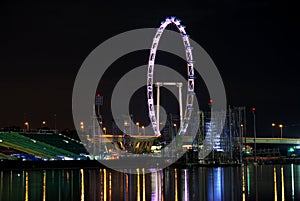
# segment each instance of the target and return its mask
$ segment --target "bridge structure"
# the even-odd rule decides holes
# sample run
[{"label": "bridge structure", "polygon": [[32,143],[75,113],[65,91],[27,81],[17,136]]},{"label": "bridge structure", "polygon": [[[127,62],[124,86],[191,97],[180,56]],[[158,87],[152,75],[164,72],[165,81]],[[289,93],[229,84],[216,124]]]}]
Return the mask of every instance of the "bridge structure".
[{"label": "bridge structure", "polygon": [[245,138],[247,139],[243,138],[242,142],[248,144],[254,143],[254,142],[258,144],[278,144],[295,145],[300,145],[300,138],[261,138],[247,137]]},{"label": "bridge structure", "polygon": [[[242,139],[242,143],[245,143],[250,144],[255,142],[259,144],[283,144],[300,145],[300,138],[262,138],[246,137],[246,140],[244,136]],[[115,142],[117,141],[122,142],[124,138],[124,135],[118,135],[106,134],[102,134],[104,135],[100,135],[102,139],[102,142]],[[131,135],[130,137],[135,139],[142,140],[152,140],[156,138],[157,138],[157,136],[151,135]],[[182,136],[185,140],[187,142],[192,142],[193,138],[193,136]],[[239,141],[239,137],[237,137],[236,136],[235,141]]]},{"label": "bridge structure", "polygon": [[[243,144],[245,144],[250,145],[256,143],[256,144],[283,145],[289,145],[300,146],[300,138],[257,138],[251,137],[241,138],[237,137],[233,140],[238,143],[241,139]],[[130,135],[130,140],[133,145],[135,153],[139,153],[146,149],[148,151],[149,151],[154,141],[157,137],[158,136],[148,135],[132,135],[131,137]],[[101,137],[101,142],[104,143],[111,143],[118,147],[119,148],[124,150],[124,146],[125,138],[127,138],[123,135],[111,135],[107,134],[109,135],[100,135]],[[193,141],[193,136],[181,136],[181,141],[185,144],[189,144],[191,145]]]},{"label": "bridge structure", "polygon": [[[140,153],[149,152],[151,151],[151,147],[156,144],[155,142],[158,136],[150,135],[130,135],[132,136],[124,135],[119,135],[104,134],[98,135],[98,139],[94,143],[110,144],[118,150],[129,151],[136,154]],[[276,147],[276,145],[294,146],[300,146],[300,138],[266,138],[242,137],[244,138],[238,137],[232,138],[233,143],[239,144],[240,140],[244,145],[248,145],[252,146],[254,143],[262,145],[260,149],[257,149],[257,154],[263,151],[267,153],[269,151],[264,148],[269,148],[268,146],[264,147],[264,145],[274,145],[275,147],[272,148],[272,154],[276,148],[276,154],[277,153],[280,153],[280,150],[283,151],[285,150],[280,146],[281,148]],[[182,145],[193,145],[194,136],[180,136]]]}]

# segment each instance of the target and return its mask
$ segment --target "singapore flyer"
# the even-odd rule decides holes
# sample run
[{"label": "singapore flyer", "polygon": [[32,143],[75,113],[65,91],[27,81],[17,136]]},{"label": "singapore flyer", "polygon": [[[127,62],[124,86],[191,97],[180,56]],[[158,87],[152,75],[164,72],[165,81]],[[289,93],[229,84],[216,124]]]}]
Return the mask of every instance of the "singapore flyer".
[{"label": "singapore flyer", "polygon": [[[160,39],[164,31],[169,24],[175,24],[182,38],[183,43],[185,52],[187,67],[187,91],[186,104],[183,121],[180,122],[180,128],[178,132],[179,135],[184,135],[188,127],[189,121],[191,117],[193,107],[194,95],[195,94],[194,89],[194,63],[192,53],[192,47],[189,40],[189,35],[187,35],[185,30],[185,26],[180,24],[180,20],[172,16],[173,17],[168,17],[162,22],[155,35],[153,39],[148,63],[147,80],[147,90],[148,108],[150,121],[154,132],[157,137],[161,135],[159,127],[159,122],[156,120],[159,119],[159,112],[155,115],[154,101],[153,94],[153,84],[154,72],[155,60],[156,54]],[[157,110],[159,111],[159,104]]]},{"label": "singapore flyer", "polygon": [[[73,97],[73,113],[74,125],[77,126],[82,122],[86,122],[90,121],[90,112],[95,100],[95,93],[100,80],[105,77],[105,71],[109,68],[111,64],[124,55],[139,50],[145,50],[150,51],[149,63],[135,68],[125,73],[115,86],[110,100],[112,117],[116,119],[123,117],[122,115],[128,116],[130,102],[136,91],[143,87],[147,86],[144,94],[145,98],[142,104],[146,106],[145,117],[150,116],[150,123],[142,129],[144,135],[139,135],[139,127],[136,127],[137,135],[134,134],[135,130],[127,132],[135,143],[127,143],[124,149],[119,149],[119,144],[123,143],[125,138],[121,137],[114,143],[107,143],[110,139],[105,139],[106,133],[101,133],[102,129],[97,124],[94,130],[99,129],[101,137],[101,141],[93,140],[98,144],[91,146],[87,146],[88,151],[94,151],[93,147],[98,149],[93,152],[93,156],[97,156],[98,161],[108,167],[120,171],[120,167],[144,167],[146,172],[151,171],[153,167],[158,168],[164,168],[170,165],[180,158],[187,150],[182,148],[183,143],[191,143],[197,133],[198,119],[196,111],[198,112],[198,102],[195,96],[194,75],[199,74],[205,83],[209,92],[211,98],[215,101],[210,110],[215,111],[215,105],[218,108],[226,108],[226,97],[221,78],[217,69],[210,57],[201,46],[187,36],[184,26],[180,24],[180,20],[173,17],[166,19],[161,25],[158,30],[154,28],[148,28],[133,30],[119,34],[102,43],[90,53],[83,63],[77,76],[74,84]],[[172,141],[161,148],[160,152],[153,155],[152,152],[141,154],[136,154],[135,149],[144,150],[144,148],[153,142],[153,138],[160,139],[161,134],[158,125],[159,116],[154,109],[155,106],[159,108],[159,100],[154,106],[154,101],[153,86],[158,87],[158,83],[171,86],[176,86],[179,90],[178,98],[179,105],[182,106],[181,95],[181,90],[182,86],[187,87],[187,92],[183,94],[186,98],[184,113],[180,107],[180,125],[176,129],[177,135],[172,138]],[[177,56],[183,60],[182,65],[184,72],[187,68],[187,76],[186,76],[169,67],[158,64],[155,76],[154,71],[155,56],[157,50],[166,52]],[[200,151],[202,157],[210,153],[212,149],[211,142],[215,135],[210,135],[209,139],[202,142],[206,148]],[[119,159],[115,160],[111,160],[104,158],[107,150],[113,150]],[[174,24],[179,31],[173,31],[165,28],[170,24]],[[123,128],[126,126],[124,121],[114,121],[119,128]],[[131,119],[125,119],[130,124],[139,126]],[[164,34],[165,39],[158,45],[161,35]],[[217,119],[216,115],[212,111],[212,119]],[[86,139],[84,134],[79,137]],[[80,127],[75,128],[80,132]],[[205,68],[199,68],[199,66],[205,66]],[[145,82],[145,76],[147,76],[147,82]],[[168,82],[157,82],[164,80]],[[192,55],[192,49],[195,56]],[[93,135],[96,137],[100,135]],[[135,160],[128,160],[130,158]]]}]

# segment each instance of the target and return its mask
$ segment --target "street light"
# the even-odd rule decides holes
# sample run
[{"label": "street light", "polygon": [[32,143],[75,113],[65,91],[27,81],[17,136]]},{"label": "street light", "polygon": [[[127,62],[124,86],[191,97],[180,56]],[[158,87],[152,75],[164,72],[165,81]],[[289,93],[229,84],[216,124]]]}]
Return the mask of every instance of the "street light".
[{"label": "street light", "polygon": [[175,128],[176,134],[177,132],[177,124],[175,122],[173,125]]},{"label": "street light", "polygon": [[26,128],[26,131],[29,131],[29,124],[30,123],[26,122],[24,124]]},{"label": "street light", "polygon": [[46,121],[42,121],[42,126],[45,127],[46,125]]},{"label": "street light", "polygon": [[138,131],[137,133],[139,136],[139,122],[136,122],[137,130]]},{"label": "street light", "polygon": [[84,123],[82,122],[80,122],[80,128],[83,133],[84,130]]},{"label": "street light", "polygon": [[256,121],[255,112],[256,108],[252,108],[253,118],[253,123],[254,127],[253,125],[254,132],[253,130],[254,134],[254,162],[256,162]]},{"label": "street light", "polygon": [[277,125],[274,123],[270,124],[272,125],[272,138],[274,138],[274,127]]},{"label": "street light", "polygon": [[129,123],[126,121],[124,121],[124,126],[129,126]]},{"label": "street light", "polygon": [[[241,128],[241,136],[242,136],[242,140],[244,136],[244,125],[243,124],[240,125]],[[245,138],[245,141],[246,141],[246,138]],[[243,141],[243,140],[242,141]]]},{"label": "street light", "polygon": [[145,127],[144,126],[141,127],[143,130],[144,137],[145,135]]},{"label": "street light", "polygon": [[106,127],[103,127],[104,134],[106,135]]},{"label": "street light", "polygon": [[279,124],[280,132],[281,139],[282,139],[283,131],[283,125],[281,124]]}]

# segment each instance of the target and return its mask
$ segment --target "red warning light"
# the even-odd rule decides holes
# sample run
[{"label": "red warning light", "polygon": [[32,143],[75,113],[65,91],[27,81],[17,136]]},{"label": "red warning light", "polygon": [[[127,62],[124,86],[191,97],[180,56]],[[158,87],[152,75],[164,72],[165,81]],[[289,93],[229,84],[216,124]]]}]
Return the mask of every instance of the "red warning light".
[{"label": "red warning light", "polygon": [[257,109],[253,107],[252,110],[253,111],[255,111]]},{"label": "red warning light", "polygon": [[100,93],[99,94],[98,92],[97,97],[100,97]]},{"label": "red warning light", "polygon": [[211,99],[210,98],[209,103],[212,104],[213,100]]}]

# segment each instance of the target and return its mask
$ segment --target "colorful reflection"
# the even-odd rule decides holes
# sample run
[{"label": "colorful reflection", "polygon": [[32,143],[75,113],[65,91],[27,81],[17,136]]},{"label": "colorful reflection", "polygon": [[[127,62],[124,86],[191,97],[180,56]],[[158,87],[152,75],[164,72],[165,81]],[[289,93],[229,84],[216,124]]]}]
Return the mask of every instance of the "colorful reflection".
[{"label": "colorful reflection", "polygon": [[277,180],[276,176],[277,178],[276,172],[276,168],[275,166],[273,171],[275,172],[273,172],[274,176],[274,201],[277,201]]},{"label": "colorful reflection", "polygon": [[245,166],[242,166],[242,200],[245,201],[246,201],[246,188],[245,173]]},{"label": "colorful reflection", "polygon": [[177,170],[175,167],[174,172],[175,186],[175,191],[174,189],[175,193],[175,201],[178,201],[178,177]]},{"label": "colorful reflection", "polygon": [[81,185],[80,192],[81,192],[80,195],[80,201],[84,201],[84,170],[82,169],[80,169],[81,183],[80,187]]},{"label": "colorful reflection", "polygon": [[250,172],[250,168],[251,167],[247,166],[247,185],[248,189],[247,187],[248,193],[248,197],[250,195],[251,191],[250,192],[251,186],[251,181]]},{"label": "colorful reflection", "polygon": [[29,180],[28,173],[26,170],[25,175],[25,201],[28,201],[29,189]]},{"label": "colorful reflection", "polygon": [[107,184],[106,181],[107,183],[106,177],[107,179],[106,170],[107,169],[103,169],[103,192],[104,196],[103,197],[104,201],[108,200],[107,199]]},{"label": "colorful reflection", "polygon": [[[95,200],[104,201],[146,201],[151,200],[155,201],[174,200],[197,200],[210,201],[223,200],[225,201],[238,200],[250,201],[255,200],[270,200],[273,196],[275,201],[280,200],[299,200],[300,194],[300,165],[280,166],[270,166],[256,167],[262,171],[255,172],[255,166],[229,167],[220,167],[216,168],[202,167],[191,169],[168,168],[164,170],[158,170],[145,175],[146,170],[142,169],[126,170],[126,174],[106,169],[53,170],[23,171],[0,171],[0,200],[62,200],[85,201]],[[254,191],[250,192],[250,185],[253,189],[256,181],[259,195]]]},{"label": "colorful reflection", "polygon": [[112,174],[113,173],[109,172],[109,201],[112,201]]},{"label": "colorful reflection", "polygon": [[[223,188],[225,188],[224,183],[224,176],[222,172],[223,169],[221,168],[214,168],[210,170],[211,174],[210,175],[210,181],[207,189],[209,197],[208,196],[208,200],[214,201],[221,200],[223,199],[224,195]],[[233,180],[232,182],[234,182]],[[230,184],[229,182],[228,184]]]},{"label": "colorful reflection", "polygon": [[161,201],[163,199],[162,196],[162,188],[163,190],[162,181],[162,172],[161,170],[157,170],[159,171],[153,172],[151,174],[151,186],[152,190],[151,201]]},{"label": "colorful reflection", "polygon": [[43,201],[46,201],[46,172],[44,169],[43,174]]},{"label": "colorful reflection", "polygon": [[295,165],[291,164],[291,177],[292,183],[291,181],[292,189],[292,200],[294,200],[294,188],[295,184],[294,179],[294,166]]},{"label": "colorful reflection", "polygon": [[140,201],[140,178],[139,167],[137,170],[137,201]]},{"label": "colorful reflection", "polygon": [[188,170],[186,169],[182,171],[184,172],[183,177],[184,175],[183,179],[184,185],[183,191],[183,195],[182,199],[184,200],[188,200],[189,196],[188,197],[189,193],[188,178]]},{"label": "colorful reflection", "polygon": [[284,183],[284,174],[283,167],[281,167],[281,185],[282,195],[282,199],[280,200],[284,201],[285,200],[285,196],[284,187],[285,186]]},{"label": "colorful reflection", "polygon": [[[274,177],[274,201],[280,200],[283,201],[287,199],[288,200],[286,196],[287,196],[285,192],[285,184],[286,186],[285,179],[284,168],[282,165],[280,168],[280,174],[279,179],[278,181],[277,174],[277,168],[275,165],[273,171]],[[291,175],[289,184],[290,182],[291,184],[291,195],[292,201],[294,198],[294,176],[293,165],[291,165]],[[278,196],[278,194],[280,191],[278,193],[278,186],[282,187],[281,188],[281,197],[280,199],[280,193]],[[280,180],[280,184],[279,182]]]}]

